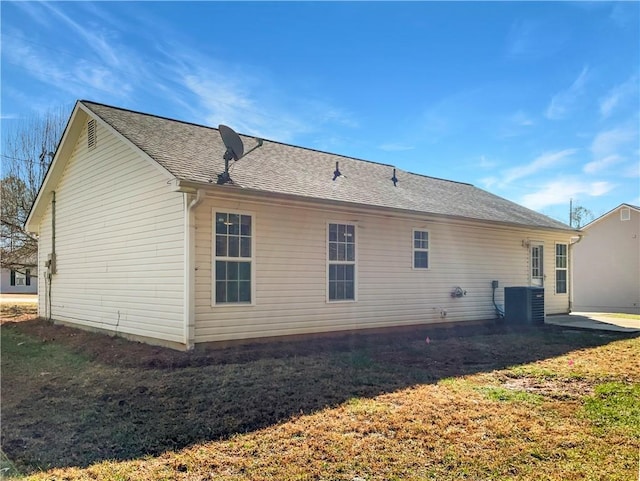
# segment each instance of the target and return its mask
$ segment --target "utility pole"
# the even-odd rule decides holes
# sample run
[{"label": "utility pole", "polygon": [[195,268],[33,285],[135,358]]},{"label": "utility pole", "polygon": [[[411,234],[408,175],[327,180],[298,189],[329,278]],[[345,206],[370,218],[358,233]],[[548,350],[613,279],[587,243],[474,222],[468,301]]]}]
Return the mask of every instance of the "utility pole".
[{"label": "utility pole", "polygon": [[572,205],[572,198],[570,198],[570,203],[569,220],[569,226],[572,227],[573,210]]}]

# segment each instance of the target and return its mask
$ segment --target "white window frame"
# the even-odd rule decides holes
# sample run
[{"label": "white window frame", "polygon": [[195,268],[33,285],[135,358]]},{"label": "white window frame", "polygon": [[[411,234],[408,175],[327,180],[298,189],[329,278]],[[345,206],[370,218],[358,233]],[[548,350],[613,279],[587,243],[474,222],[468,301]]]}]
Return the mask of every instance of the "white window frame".
[{"label": "white window frame", "polygon": [[[411,265],[413,270],[421,271],[425,271],[430,270],[431,266],[431,234],[429,230],[425,229],[417,228],[412,229],[411,243],[412,247],[411,252]],[[427,233],[427,248],[417,248],[415,245],[415,233],[418,232]],[[415,262],[415,252],[427,252],[427,267],[416,267]]]},{"label": "white window frame", "polygon": [[[359,237],[356,223],[345,221],[328,221],[326,224],[325,244],[326,248],[326,280],[325,284],[326,292],[326,302],[331,304],[338,303],[352,303],[357,302],[358,298],[358,241]],[[331,224],[347,226],[352,226],[355,235],[354,248],[354,261],[341,260],[330,260],[330,228]],[[353,299],[330,299],[330,265],[354,265],[354,279],[353,284],[354,294]]]},{"label": "white window frame", "polygon": [[[568,270],[569,262],[569,247],[567,243],[561,243],[557,242],[559,243],[555,243],[554,262],[554,290],[555,294],[563,295],[568,294],[569,288],[569,274]],[[565,272],[565,292],[558,292],[558,279],[557,274],[560,270]],[[565,253],[563,257],[565,258],[565,267],[558,267],[558,258],[559,258],[557,250],[559,245],[565,246]]]},{"label": "white window frame", "polygon": [[[221,207],[219,208],[213,208],[211,216],[212,222],[211,231],[212,235],[211,246],[211,253],[212,257],[211,268],[211,277],[212,281],[211,292],[211,306],[218,308],[238,308],[256,305],[256,269],[255,265],[256,251],[256,215],[252,212]],[[251,217],[251,257],[240,257],[216,256],[216,213],[242,215]],[[249,262],[251,267],[251,274],[250,278],[251,286],[251,302],[216,302],[216,260],[231,262]]]}]

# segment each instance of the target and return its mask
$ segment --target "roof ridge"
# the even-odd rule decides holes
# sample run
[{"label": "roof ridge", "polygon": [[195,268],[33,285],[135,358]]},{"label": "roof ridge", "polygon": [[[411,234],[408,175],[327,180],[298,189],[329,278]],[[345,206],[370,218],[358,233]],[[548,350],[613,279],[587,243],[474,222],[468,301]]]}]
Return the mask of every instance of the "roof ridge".
[{"label": "roof ridge", "polygon": [[[178,119],[165,116],[152,114],[136,110],[119,107],[89,100],[80,100],[78,101],[84,104],[92,104],[112,109],[136,114],[155,118],[184,124],[218,131],[218,128],[197,123]],[[254,137],[249,135],[244,135],[247,137]]]},{"label": "roof ridge", "polygon": [[[337,153],[314,148],[296,145],[289,143],[260,137],[253,135],[242,133],[238,135],[257,139],[259,138],[270,143],[288,147],[327,155],[377,165],[395,168],[400,170],[408,174],[450,183],[473,186],[473,184],[454,180],[436,177],[410,171],[400,168],[396,165]],[[144,112],[106,104],[84,99],[79,101],[84,104],[92,104],[120,111],[133,113],[136,114],[183,124],[218,131],[218,128],[197,123],[160,115],[152,114]]]}]

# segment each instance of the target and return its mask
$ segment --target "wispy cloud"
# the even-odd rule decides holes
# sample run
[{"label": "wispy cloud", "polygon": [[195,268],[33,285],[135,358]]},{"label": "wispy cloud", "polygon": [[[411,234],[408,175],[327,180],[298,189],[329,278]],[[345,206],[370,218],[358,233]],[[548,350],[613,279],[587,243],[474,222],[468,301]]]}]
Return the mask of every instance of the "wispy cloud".
[{"label": "wispy cloud", "polygon": [[[165,25],[165,35],[161,38],[145,34],[140,27],[151,22],[148,18],[137,20],[132,17],[122,19],[112,16],[98,4],[78,4],[73,9],[65,8],[64,4],[41,2],[23,8],[37,23],[50,30],[56,29],[73,41],[59,43],[68,47],[39,45],[17,27],[3,33],[3,58],[49,87],[48,91],[76,98],[87,98],[116,103],[127,107],[145,109],[143,102],[161,97],[165,110],[161,115],[173,115],[212,125],[227,123],[243,133],[290,142],[304,135],[337,126],[347,129],[358,129],[359,123],[354,115],[330,101],[317,95],[297,95],[273,80],[270,73],[249,64],[231,64],[201,53],[198,46],[190,46],[188,38],[180,41],[180,35],[171,35],[170,25]],[[135,50],[139,36],[154,52]],[[65,53],[58,48],[67,48]],[[90,19],[104,19],[99,22]]]},{"label": "wispy cloud", "polygon": [[603,118],[607,118],[617,109],[628,103],[632,102],[635,103],[637,108],[638,101],[639,85],[640,79],[637,75],[633,75],[626,81],[612,88],[600,101],[600,113]]},{"label": "wispy cloud", "polygon": [[631,124],[599,132],[594,138],[591,145],[591,151],[595,159],[597,160],[614,155],[618,155],[622,149],[631,145],[637,145],[639,133],[639,128],[632,123]]},{"label": "wispy cloud", "polygon": [[552,120],[557,120],[565,118],[569,115],[570,111],[575,107],[579,99],[584,93],[589,71],[588,67],[584,67],[578,76],[571,85],[571,86],[555,94],[552,98],[545,112],[545,116]]},{"label": "wispy cloud", "polygon": [[597,160],[592,161],[584,165],[583,171],[588,174],[594,174],[605,170],[623,161],[622,157],[618,155],[613,154]]},{"label": "wispy cloud", "polygon": [[525,164],[507,170],[503,176],[502,182],[506,184],[510,183],[519,179],[533,175],[545,169],[556,168],[576,153],[577,149],[572,148],[558,151],[546,152],[536,158],[532,161]]},{"label": "wispy cloud", "polygon": [[586,182],[576,179],[568,179],[564,178],[550,181],[544,184],[537,190],[529,194],[524,195],[520,201],[526,207],[536,210],[540,210],[555,205],[567,204],[571,198],[596,197],[604,195],[612,190],[615,186],[611,183],[603,181],[590,182]]},{"label": "wispy cloud", "polygon": [[536,122],[533,117],[522,110],[518,110],[505,118],[501,119],[497,135],[501,139],[506,139],[520,136],[529,132],[531,128],[535,126]]},{"label": "wispy cloud", "polygon": [[506,54],[509,59],[538,59],[546,57],[555,53],[562,45],[565,41],[566,33],[553,22],[539,22],[529,19],[524,20],[518,20],[513,23],[507,35],[506,42]]}]

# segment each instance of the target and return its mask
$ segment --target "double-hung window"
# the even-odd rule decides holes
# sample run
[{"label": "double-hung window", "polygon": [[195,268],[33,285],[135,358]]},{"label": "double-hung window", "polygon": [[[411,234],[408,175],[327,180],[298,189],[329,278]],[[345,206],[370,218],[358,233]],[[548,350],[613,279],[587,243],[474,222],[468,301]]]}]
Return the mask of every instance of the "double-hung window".
[{"label": "double-hung window", "polygon": [[355,225],[351,224],[344,224],[330,223],[328,227],[328,301],[355,300],[356,260],[356,234]]},{"label": "double-hung window", "polygon": [[252,215],[222,212],[216,212],[214,220],[215,227],[214,278],[214,304],[252,303],[253,238]]},{"label": "double-hung window", "polygon": [[555,276],[556,280],[555,284],[556,294],[567,294],[567,282],[568,260],[568,248],[567,244],[556,244],[555,269]]},{"label": "double-hung window", "polygon": [[429,269],[429,231],[415,230],[413,232],[413,269]]}]

